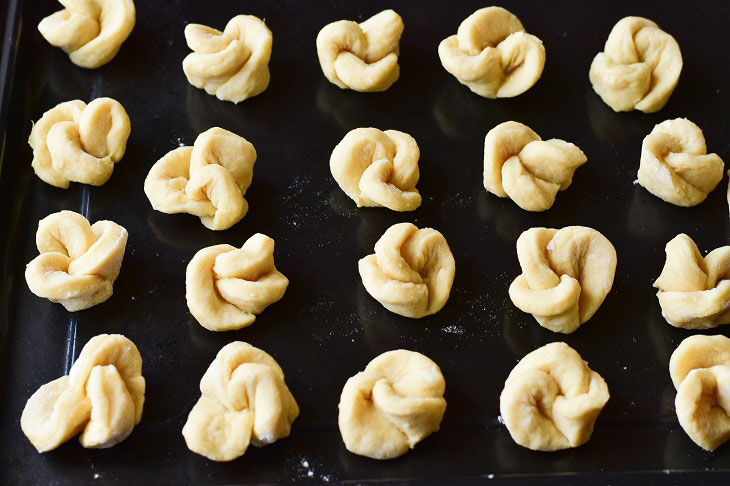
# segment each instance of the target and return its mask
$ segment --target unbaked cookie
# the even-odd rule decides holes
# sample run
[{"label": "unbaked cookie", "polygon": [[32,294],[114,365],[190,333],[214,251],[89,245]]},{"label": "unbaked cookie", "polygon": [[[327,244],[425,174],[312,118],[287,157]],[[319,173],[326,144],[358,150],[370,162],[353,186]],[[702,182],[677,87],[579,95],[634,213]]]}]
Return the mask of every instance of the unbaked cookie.
[{"label": "unbaked cookie", "polygon": [[527,33],[519,19],[510,12],[500,7],[486,7],[476,11],[461,23],[456,34],[445,39],[439,44],[438,53],[443,67],[473,92],[483,97],[492,98],[514,97],[526,91],[534,85],[541,76],[545,62],[545,50],[541,40],[535,36]]},{"label": "unbaked cookie", "polygon": [[444,398],[445,382],[439,366],[427,357],[419,353],[400,349],[384,353],[372,360],[363,371],[349,378],[344,387],[340,398],[338,424],[346,449],[353,453],[376,459],[388,459],[401,456],[423,439],[439,429],[446,407],[446,402]]},{"label": "unbaked cookie", "polygon": [[379,13],[361,23],[345,20],[333,22],[321,29],[316,40],[317,53],[322,70],[328,80],[340,88],[366,92],[386,91],[398,78],[400,71],[398,63],[399,43],[404,27],[401,17],[391,9]]},{"label": "unbaked cookie", "polygon": [[272,50],[273,35],[261,19],[250,15],[237,15],[228,22],[223,32],[213,28],[198,24],[187,24],[184,33],[189,48],[194,51],[183,60],[183,70],[190,84],[205,91],[221,100],[237,103],[261,93],[268,87],[270,76],[268,65]]},{"label": "unbaked cookie", "polygon": [[136,345],[122,334],[103,334],[94,337],[88,341],[67,375],[41,386],[28,400],[23,411],[20,423],[23,432],[39,452],[50,451],[80,433],[81,446],[88,448],[109,448],[126,439],[141,419],[144,404],[145,380],[142,374],[142,359]]},{"label": "unbaked cookie", "polygon": [[251,325],[264,309],[282,298],[288,285],[288,279],[275,268],[274,261],[274,240],[265,235],[258,233],[250,237],[240,249],[224,244],[208,247],[198,251],[188,265],[186,272],[186,300],[191,313],[202,326],[213,331],[223,331],[239,329]]},{"label": "unbaked cookie", "polygon": [[40,254],[27,265],[25,272],[26,281],[30,289],[35,295],[63,305],[69,311],[78,311],[94,306],[107,300],[113,294],[113,284],[119,274],[126,246],[128,234],[125,228],[111,221],[98,221],[92,225],[80,214],[70,211],[63,211],[49,215],[40,221],[36,235],[36,244]]},{"label": "unbaked cookie", "polygon": [[660,29],[656,23],[641,17],[624,17],[613,27],[605,44],[604,51],[597,54],[591,65],[589,74],[590,80],[596,93],[616,112],[638,110],[649,113],[658,111],[665,105],[676,86],[683,66],[682,57],[679,46],[673,37]]},{"label": "unbaked cookie", "polygon": [[610,396],[606,382],[599,374],[592,370],[577,352],[565,343],[555,342],[539,348],[523,357],[510,373],[500,396],[500,410],[501,416],[511,436],[516,443],[529,449],[543,451],[554,451],[581,446],[590,439],[597,418]]},{"label": "unbaked cookie", "polygon": [[254,164],[257,156],[253,145],[242,137],[221,128],[215,127],[202,133],[196,138],[193,147],[186,146],[174,149],[154,164],[145,180],[144,191],[155,210],[168,214],[186,213],[198,216],[205,227],[214,230],[226,230],[243,218],[249,209],[244,196],[252,181]]},{"label": "unbaked cookie", "polygon": [[595,314],[612,287],[617,261],[616,252],[610,241],[597,230],[581,226],[571,226],[560,229],[532,228],[522,233],[517,241],[517,255],[523,272],[510,284],[509,295],[513,303],[524,312],[532,314],[540,325],[552,331],[567,334],[573,332]]},{"label": "unbaked cookie", "polygon": [[543,211],[549,209],[553,204],[558,191],[562,191],[568,188],[572,182],[573,174],[578,167],[587,161],[585,154],[575,145],[559,139],[542,140],[535,132],[525,125],[514,121],[508,121],[496,126],[487,133],[484,146],[484,186],[487,191],[500,197],[509,197],[521,208],[530,211]]},{"label": "unbaked cookie", "polygon": [[40,120],[34,124],[28,141],[33,150],[32,166],[37,176],[47,183],[60,188],[68,188],[70,181],[98,186],[103,184],[111,177],[115,164],[124,156],[127,141],[131,131],[130,120],[123,106],[112,98],[98,98],[87,104],[80,100],[74,100],[61,103],[43,114]]},{"label": "unbaked cookie", "polygon": [[422,198],[416,187],[419,177],[419,168],[418,163],[420,152],[416,141],[408,134],[394,130],[381,131],[375,128],[358,128],[349,132],[334,149],[330,159],[331,173],[343,191],[361,207],[386,207],[395,211],[411,211],[420,206]]},{"label": "unbaked cookie", "polygon": [[231,461],[243,455],[250,444],[261,448],[289,435],[292,424],[299,414],[297,403],[286,385],[283,372],[275,360],[265,352],[244,342],[236,341],[225,346],[220,350],[200,381],[201,396],[190,412],[182,431],[187,446],[192,451],[214,461]]},{"label": "unbaked cookie", "polygon": [[358,268],[364,286],[368,293],[390,311],[406,317],[419,318],[436,313],[443,308],[449,296],[455,273],[455,262],[445,238],[441,233],[431,228],[419,229],[411,223],[399,223],[390,227],[375,244],[375,253],[367,256],[359,261]]}]

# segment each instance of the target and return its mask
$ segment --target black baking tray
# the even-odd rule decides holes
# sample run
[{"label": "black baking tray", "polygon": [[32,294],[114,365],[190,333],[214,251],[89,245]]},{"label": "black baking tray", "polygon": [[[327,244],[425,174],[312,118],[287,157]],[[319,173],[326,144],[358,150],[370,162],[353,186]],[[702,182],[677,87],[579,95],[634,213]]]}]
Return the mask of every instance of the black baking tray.
[{"label": "black baking tray", "polygon": [[[692,443],[677,423],[668,368],[670,352],[691,332],[671,328],[663,319],[651,284],[664,265],[664,244],[681,231],[692,236],[703,252],[729,243],[726,180],[699,206],[687,209],[665,204],[634,183],[642,139],[658,121],[686,116],[703,128],[710,150],[730,161],[730,33],[729,1],[501,2],[544,42],[548,57],[542,78],[526,93],[514,99],[486,100],[471,93],[440,66],[436,46],[484,1],[227,1],[137,0],[137,26],[112,63],[93,71],[76,68],[61,50],[49,46],[36,30],[37,21],[60,8],[55,1],[6,0],[2,7],[1,110],[0,235],[0,483],[202,483],[476,481],[488,478],[559,483],[642,483],[727,482],[730,478],[730,445],[709,454]],[[74,439],[50,453],[38,455],[19,429],[19,418],[26,399],[41,385],[65,373],[88,339],[100,333],[123,333],[137,344],[143,357],[147,391],[143,419],[128,439],[109,450],[85,450]],[[290,437],[225,464],[213,463],[187,450],[180,431],[198,395],[198,382],[219,348],[238,339],[266,350],[278,360],[301,410]],[[416,349],[439,363],[446,378],[448,407],[440,430],[401,458],[381,463],[351,454],[343,447],[336,424],[338,398],[345,381],[381,352],[398,348]],[[573,346],[608,383],[611,396],[587,445],[563,452],[537,453],[516,446],[499,420],[498,399],[505,377],[520,357],[540,346],[560,339]],[[511,304],[506,290],[519,271],[514,242],[521,232],[533,226],[561,227],[576,224],[594,227],[610,238],[619,255],[614,287],[597,314],[573,335],[552,334]],[[247,217],[228,231],[210,232],[193,216],[155,213],[143,193],[143,180],[155,160],[214,125],[245,136],[258,151]],[[128,228],[130,243],[110,300],[75,314],[29,293],[23,267],[37,254],[34,237],[38,219],[64,208],[84,213],[92,220],[110,219]],[[267,309],[249,329],[212,334],[198,325],[185,306],[184,271],[197,249],[219,243],[241,244],[256,231],[276,239],[276,265],[291,281],[283,300]],[[125,105],[133,124],[126,154],[102,188],[73,184],[67,191],[51,187],[33,175],[27,138],[33,121],[61,101],[111,96]],[[458,268],[451,297],[441,313],[411,321],[386,311],[363,290],[356,261],[368,253],[385,229],[402,220],[436,228],[446,236]],[[627,15],[648,16],[678,40],[685,61],[680,81],[667,106],[658,113],[613,113],[591,89],[587,70],[615,22]],[[490,128],[508,119],[526,123],[544,138],[561,138],[578,144],[589,158],[549,212],[528,214],[509,201],[487,194],[482,185],[483,138]],[[414,212],[400,214],[383,209],[357,209],[331,179],[328,156],[347,131],[364,125],[409,132],[419,143],[423,205]],[[191,21],[220,28],[240,12],[264,18],[274,35],[270,87],[262,94],[238,105],[222,102],[187,83],[180,64],[188,52],[182,30]],[[321,26],[338,19],[362,20],[391,6],[404,18],[399,80],[385,93],[365,94],[341,90],[325,80],[317,61],[315,39]]]}]

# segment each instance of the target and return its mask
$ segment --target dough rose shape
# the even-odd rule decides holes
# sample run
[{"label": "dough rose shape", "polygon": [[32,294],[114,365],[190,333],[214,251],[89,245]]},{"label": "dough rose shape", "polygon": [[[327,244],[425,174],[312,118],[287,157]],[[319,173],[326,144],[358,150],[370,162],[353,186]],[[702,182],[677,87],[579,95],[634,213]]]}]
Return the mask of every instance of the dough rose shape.
[{"label": "dough rose shape", "polygon": [[515,443],[532,450],[553,451],[581,446],[590,439],[597,418],[610,396],[606,382],[599,374],[592,370],[576,351],[563,342],[554,342],[537,349],[526,355],[511,371],[500,396],[500,414]]},{"label": "dough rose shape", "polygon": [[679,234],[665,246],[666,262],[661,274],[653,284],[658,290],[657,294],[664,318],[673,326],[688,329],[707,329],[730,323],[730,246],[723,246],[712,251],[703,258],[693,240],[685,234]]},{"label": "dough rose shape", "polygon": [[363,284],[368,293],[390,311],[406,317],[419,318],[436,313],[443,308],[449,296],[455,273],[455,264],[453,256],[443,235],[432,228],[419,229],[411,223],[399,223],[390,227],[375,244],[375,254],[369,255],[360,260],[358,265]]},{"label": "dough rose shape", "polygon": [[89,69],[97,68],[111,61],[131,32],[135,24],[135,6],[132,0],[58,0],[65,8],[43,19],[38,25],[38,30],[50,44],[63,50],[68,54],[72,62],[78,66]]},{"label": "dough rose shape", "polygon": [[677,84],[683,64],[679,46],[673,37],[662,30],[653,21],[640,17],[625,17],[614,26],[606,42],[603,52],[598,53],[591,64],[589,75],[594,91],[616,112],[636,110],[649,113],[658,111],[665,105]]},{"label": "dough rose shape", "polygon": [[185,28],[184,34],[189,48],[194,51],[183,60],[183,69],[189,83],[222,100],[237,103],[261,93],[268,87],[270,76],[268,65],[271,55],[273,38],[271,32],[262,20],[252,15],[237,15],[228,22],[223,32],[203,25],[189,23]]},{"label": "dough rose shape", "polygon": [[528,211],[545,211],[553,205],[557,192],[567,189],[571,184],[574,171],[588,159],[576,145],[558,139],[542,140],[535,132],[525,125],[514,121],[509,121],[498,125],[489,131],[485,138],[484,159],[484,186],[487,191],[500,197],[510,197],[518,206]]},{"label": "dough rose shape", "polygon": [[617,261],[615,249],[608,239],[594,229],[580,226],[571,226],[560,229],[532,228],[522,233],[517,241],[517,253],[522,272],[510,285],[509,295],[513,303],[524,312],[531,313],[540,325],[554,332],[569,334],[575,331],[595,314],[612,287]]},{"label": "dough rose shape", "polygon": [[274,240],[265,235],[258,233],[249,238],[240,249],[224,244],[208,247],[198,251],[188,265],[186,272],[186,298],[188,307],[193,315],[202,326],[213,331],[223,331],[239,329],[251,325],[259,314],[268,306],[282,298],[288,285],[288,279],[275,268],[274,261]]},{"label": "dough rose shape", "polygon": [[695,335],[684,339],[671,356],[669,367],[670,374],[677,393],[675,401],[675,408],[680,425],[692,440],[705,450],[712,451],[730,439],[730,339],[721,335],[713,336]]},{"label": "dough rose shape", "polygon": [[115,164],[124,156],[127,141],[131,131],[130,120],[123,106],[112,98],[98,98],[87,104],[80,100],[64,102],[44,113],[40,120],[34,124],[28,141],[33,150],[32,166],[37,176],[47,183],[60,188],[68,188],[70,181],[98,186],[103,185],[111,177]]},{"label": "dough rose shape", "polygon": [[214,461],[231,461],[243,455],[250,444],[259,447],[265,446],[289,435],[292,423],[299,416],[299,409],[284,380],[284,374],[277,362],[267,353],[244,342],[236,341],[223,347],[208,368],[200,382],[201,396],[190,412],[182,431],[187,446],[192,451]]},{"label": "dough rose shape", "polygon": [[701,203],[723,178],[724,172],[724,163],[716,153],[708,154],[702,130],[692,122],[686,119],[680,119],[668,120],[656,125],[650,134],[644,138],[642,145],[638,182],[652,194],[667,202],[680,206],[690,207]]},{"label": "dough rose shape", "polygon": [[39,453],[50,451],[80,433],[81,446],[88,448],[109,448],[126,439],[141,419],[144,404],[145,380],[142,375],[142,359],[136,345],[122,334],[101,334],[90,339],[83,349],[67,375],[43,385],[28,399],[21,417],[21,429]]},{"label": "dough rose shape", "polygon": [[186,146],[172,150],[153,165],[144,183],[144,190],[154,209],[167,214],[186,213],[198,216],[204,226],[212,230],[225,230],[241,220],[249,210],[244,196],[252,181],[254,164],[257,156],[254,146],[242,137],[221,128],[215,127],[200,134],[196,139],[193,147]]},{"label": "dough rose shape", "polygon": [[420,206],[422,198],[415,186],[419,178],[419,170],[418,163],[420,152],[416,141],[408,134],[394,130],[381,131],[375,128],[358,128],[349,132],[335,148],[330,159],[331,173],[343,191],[361,207],[386,207],[395,211],[411,211]]},{"label": "dough rose shape", "polygon": [[25,277],[31,292],[38,296],[63,305],[69,311],[77,311],[89,308],[107,300],[113,294],[113,284],[119,274],[126,246],[128,234],[125,228],[111,221],[98,221],[92,225],[80,214],[70,211],[62,211],[50,215],[40,221],[36,235],[36,244],[40,254],[26,265]]},{"label": "dough rose shape", "polygon": [[364,370],[349,378],[344,387],[340,398],[338,424],[346,448],[350,452],[375,459],[391,459],[402,455],[432,433],[438,431],[446,408],[446,401],[443,397],[445,389],[445,382],[439,366],[429,358],[419,353],[401,349],[383,353],[371,361]]},{"label": "dough rose shape", "polygon": [[322,70],[328,80],[339,87],[364,92],[386,91],[398,78],[400,71],[398,63],[399,43],[404,27],[401,17],[392,10],[385,10],[359,24],[353,21],[341,20],[329,24],[320,31],[316,40],[317,53]]},{"label": "dough rose shape", "polygon": [[456,34],[445,39],[439,44],[438,53],[443,67],[473,92],[483,97],[490,98],[513,97],[523,93],[533,86],[541,76],[545,61],[545,50],[540,39],[527,33],[519,19],[508,11],[500,7],[486,7],[476,11],[461,23]]}]

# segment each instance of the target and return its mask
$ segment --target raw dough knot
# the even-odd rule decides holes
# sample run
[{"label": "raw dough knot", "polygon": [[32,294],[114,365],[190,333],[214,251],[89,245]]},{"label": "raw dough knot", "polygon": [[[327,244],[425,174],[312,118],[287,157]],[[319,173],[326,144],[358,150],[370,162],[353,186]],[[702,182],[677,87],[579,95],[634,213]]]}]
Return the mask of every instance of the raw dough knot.
[{"label": "raw dough knot", "polygon": [[353,21],[341,20],[327,25],[319,32],[316,42],[318,58],[323,72],[329,81],[341,88],[366,92],[385,91],[399,78],[400,69],[398,64],[399,48],[399,41],[405,26],[400,16],[392,10],[385,10],[359,24]]},{"label": "raw dough knot", "polygon": [[438,51],[441,62],[444,68],[472,91],[482,97],[493,98],[514,97],[526,91],[535,84],[542,74],[545,61],[545,51],[541,39],[527,33],[519,19],[507,10],[500,7],[487,7],[475,11],[461,23],[456,34],[445,39],[439,44]]},{"label": "raw dough knot", "polygon": [[50,44],[63,50],[68,54],[72,62],[81,67],[91,69],[99,67],[111,61],[131,32],[135,24],[135,6],[132,0],[58,0],[65,8],[41,20],[37,29]]},{"label": "raw dough knot", "polygon": [[112,98],[98,98],[87,104],[79,99],[61,103],[43,114],[40,120],[33,125],[29,139],[29,143],[33,150],[32,166],[35,172],[44,182],[60,188],[68,188],[70,181],[78,182],[97,186],[104,184],[111,176],[115,165],[124,155],[127,141],[131,131],[130,120],[123,106]]},{"label": "raw dough knot", "polygon": [[274,261],[274,240],[265,235],[258,233],[250,237],[240,249],[224,244],[208,247],[198,251],[188,265],[186,272],[186,298],[190,311],[202,326],[213,331],[222,331],[238,329],[251,325],[259,314],[268,306],[282,298],[288,285],[288,279],[275,268]]},{"label": "raw dough knot", "polygon": [[187,24],[184,33],[189,48],[194,51],[183,60],[183,69],[190,84],[222,100],[237,103],[261,93],[268,87],[270,76],[268,65],[271,55],[273,38],[271,32],[261,19],[250,15],[237,15],[228,22],[223,32],[213,28],[198,24]]},{"label": "raw dough knot", "polygon": [[254,164],[257,156],[253,145],[242,137],[221,128],[214,127],[202,133],[196,138],[193,147],[185,146],[171,151],[154,164],[145,181],[144,190],[154,209],[168,214],[179,213],[186,213],[198,216],[205,227],[214,230],[226,230],[243,218],[249,209],[244,196],[252,180]]},{"label": "raw dough knot", "polygon": [[676,205],[688,207],[701,203],[720,182],[724,174],[724,163],[716,153],[707,154],[706,142],[701,129],[695,123],[683,118],[667,120],[655,126],[651,133],[644,138],[642,145],[638,182],[651,193],[665,201]]},{"label": "raw dough knot", "polygon": [[723,324],[730,323],[730,246],[723,246],[712,251],[703,258],[694,241],[685,234],[680,234],[665,245],[666,261],[661,274],[653,284],[658,290],[657,294],[664,318],[673,326],[689,329],[708,329]]},{"label": "raw dough knot", "polygon": [[612,287],[617,260],[615,249],[609,240],[596,230],[587,227],[571,226],[560,229],[532,228],[522,233],[517,241],[517,253],[522,272],[510,285],[509,294],[513,303],[524,312],[531,313],[540,325],[554,332],[570,334],[593,316]]},{"label": "raw dough knot", "polygon": [[418,318],[433,314],[442,309],[448,299],[455,274],[455,262],[445,238],[441,233],[431,228],[419,229],[411,223],[399,223],[390,227],[375,244],[375,254],[369,255],[359,261],[359,271],[364,286],[368,293],[390,311],[406,317]]},{"label": "raw dough knot", "polygon": [[101,334],[90,339],[71,368],[69,374],[43,385],[28,399],[21,417],[21,427],[24,433],[39,452],[50,451],[81,432],[80,441],[85,448],[109,448],[121,442],[130,435],[134,427],[141,419],[144,404],[145,380],[142,375],[142,359],[136,345],[122,334]]},{"label": "raw dough knot", "polygon": [[200,381],[201,396],[190,412],[182,433],[189,449],[214,461],[230,461],[244,454],[250,443],[259,448],[289,435],[292,424],[299,414],[299,409],[285,382],[283,372],[275,360],[265,352],[244,342],[236,341],[222,347]]},{"label": "raw dough knot", "polygon": [[671,356],[669,367],[671,377],[677,392],[675,400],[675,408],[680,425],[693,441],[705,450],[712,451],[730,439],[730,339],[720,335],[713,336],[695,335],[684,339]]},{"label": "raw dough knot", "polygon": [[113,284],[119,273],[125,250],[128,234],[125,228],[111,221],[98,221],[92,225],[80,214],[70,211],[62,211],[50,215],[40,221],[36,235],[36,244],[40,254],[26,265],[25,277],[29,288],[35,295],[63,305],[68,311],[77,311],[91,307],[107,300],[113,294]]},{"label": "raw dough knot", "polygon": [[537,349],[526,355],[513,369],[507,379],[500,397],[500,413],[513,439],[519,445],[533,450],[552,451],[580,446],[590,439],[596,419],[610,396],[606,382],[599,374],[592,370],[576,351],[563,342],[554,342]]},{"label": "raw dough knot", "polygon": [[484,159],[484,187],[490,192],[500,197],[509,197],[523,209],[530,211],[545,211],[553,205],[557,192],[567,189],[572,182],[574,171],[588,159],[576,145],[557,139],[543,141],[535,132],[525,125],[514,121],[509,121],[498,125],[489,131],[485,138]]},{"label": "raw dough knot", "polygon": [[419,178],[419,168],[418,163],[420,152],[416,141],[408,134],[394,130],[381,131],[375,128],[358,128],[349,132],[335,148],[330,159],[330,168],[333,176],[343,191],[356,202],[358,207],[385,207],[397,211],[411,211],[420,206],[422,198],[415,186]]},{"label": "raw dough knot", "polygon": [[443,396],[445,389],[445,382],[439,366],[423,354],[400,349],[384,353],[372,360],[363,371],[349,378],[344,387],[340,398],[338,423],[346,448],[353,453],[377,459],[388,459],[402,455],[426,437],[438,430],[446,408],[446,402]]},{"label": "raw dough knot", "polygon": [[605,44],[604,51],[597,54],[591,65],[589,75],[594,91],[615,111],[630,111],[636,109],[648,113],[658,111],[666,104],[678,81],[683,64],[680,48],[673,37],[660,29],[656,23],[641,17],[625,17],[616,24],[611,31]]}]

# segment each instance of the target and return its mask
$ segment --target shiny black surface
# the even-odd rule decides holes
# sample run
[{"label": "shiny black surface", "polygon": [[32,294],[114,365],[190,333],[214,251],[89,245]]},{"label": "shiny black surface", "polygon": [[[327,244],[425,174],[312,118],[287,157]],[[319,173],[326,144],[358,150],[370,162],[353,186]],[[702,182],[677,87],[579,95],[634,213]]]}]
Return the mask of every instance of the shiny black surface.
[{"label": "shiny black surface", "polygon": [[[92,72],[73,66],[63,52],[47,44],[35,28],[39,19],[60,8],[55,1],[21,2],[16,23],[13,11],[16,0],[8,0],[5,49],[18,54],[15,69],[5,63],[3,90],[12,86],[12,95],[2,104],[4,139],[0,182],[2,270],[0,292],[0,484],[96,481],[107,483],[252,483],[286,481],[515,478],[552,477],[554,482],[674,482],[728,480],[730,445],[708,454],[692,443],[677,423],[667,365],[672,350],[689,333],[664,323],[651,284],[664,265],[664,244],[681,231],[692,236],[703,252],[729,243],[725,179],[702,205],[688,209],[667,205],[635,184],[642,138],[664,118],[687,117],[703,128],[709,149],[730,161],[729,2],[643,2],[501,1],[546,45],[547,61],[542,78],[530,91],[514,99],[486,100],[471,93],[440,66],[436,48],[482,2],[442,0],[425,2],[271,1],[137,1],[137,26],[113,62]],[[25,401],[39,386],[65,373],[87,340],[98,333],[124,333],[142,352],[147,389],[143,419],[128,439],[110,450],[85,450],[74,439],[49,454],[38,455],[19,429],[19,418]],[[198,381],[218,350],[232,340],[245,340],[276,357],[302,410],[290,437],[225,464],[213,463],[187,450],[180,431],[198,395]],[[378,354],[399,347],[423,352],[441,365],[446,381],[448,406],[441,430],[399,459],[379,463],[346,452],[336,426],[338,396],[345,381]],[[498,418],[498,399],[505,377],[520,357],[541,345],[559,340],[568,342],[606,379],[612,395],[589,442],[578,449],[549,454],[532,452],[515,445]],[[574,334],[563,336],[546,331],[512,305],[506,291],[519,270],[514,246],[519,233],[533,226],[561,227],[574,224],[593,226],[612,240],[619,257],[614,288],[596,315]],[[251,210],[241,222],[225,232],[209,232],[194,216],[154,213],[142,190],[144,177],[157,158],[214,125],[245,136],[259,152],[252,185],[246,196]],[[122,269],[110,301],[76,314],[30,294],[23,277],[24,265],[36,255],[34,235],[38,219],[64,208],[86,213],[91,221],[108,218],[128,228],[130,237]],[[27,138],[33,121],[58,102],[76,98],[88,101],[99,96],[113,96],[125,106],[133,123],[128,149],[109,182],[98,188],[73,184],[67,191],[50,187],[33,174]],[[239,246],[256,231],[276,239],[276,265],[291,281],[283,300],[267,309],[251,328],[225,333],[206,332],[189,314],[183,297],[186,262],[202,247],[223,242]],[[404,319],[385,310],[363,290],[356,265],[388,226],[402,220],[436,228],[446,236],[458,267],[450,301],[438,315],[419,320]],[[615,114],[592,92],[587,70],[615,22],[628,14],[650,17],[679,41],[685,64],[677,89],[665,108],[655,114]],[[553,208],[545,213],[525,213],[509,200],[488,195],[482,186],[482,143],[487,130],[508,119],[526,123],[544,138],[561,138],[578,144],[589,158],[568,190],[559,194]],[[415,136],[420,148],[422,206],[415,212],[400,214],[383,209],[358,209],[338,188],[327,167],[331,150],[350,129],[362,126],[399,129]],[[237,105],[220,101],[187,84],[180,64],[187,52],[183,27],[192,21],[219,28],[239,12],[263,17],[274,36],[270,86],[263,94]],[[390,6],[399,11],[406,25],[401,44],[401,78],[384,94],[361,94],[334,87],[322,76],[313,43],[321,26],[338,19],[361,20]]]}]

